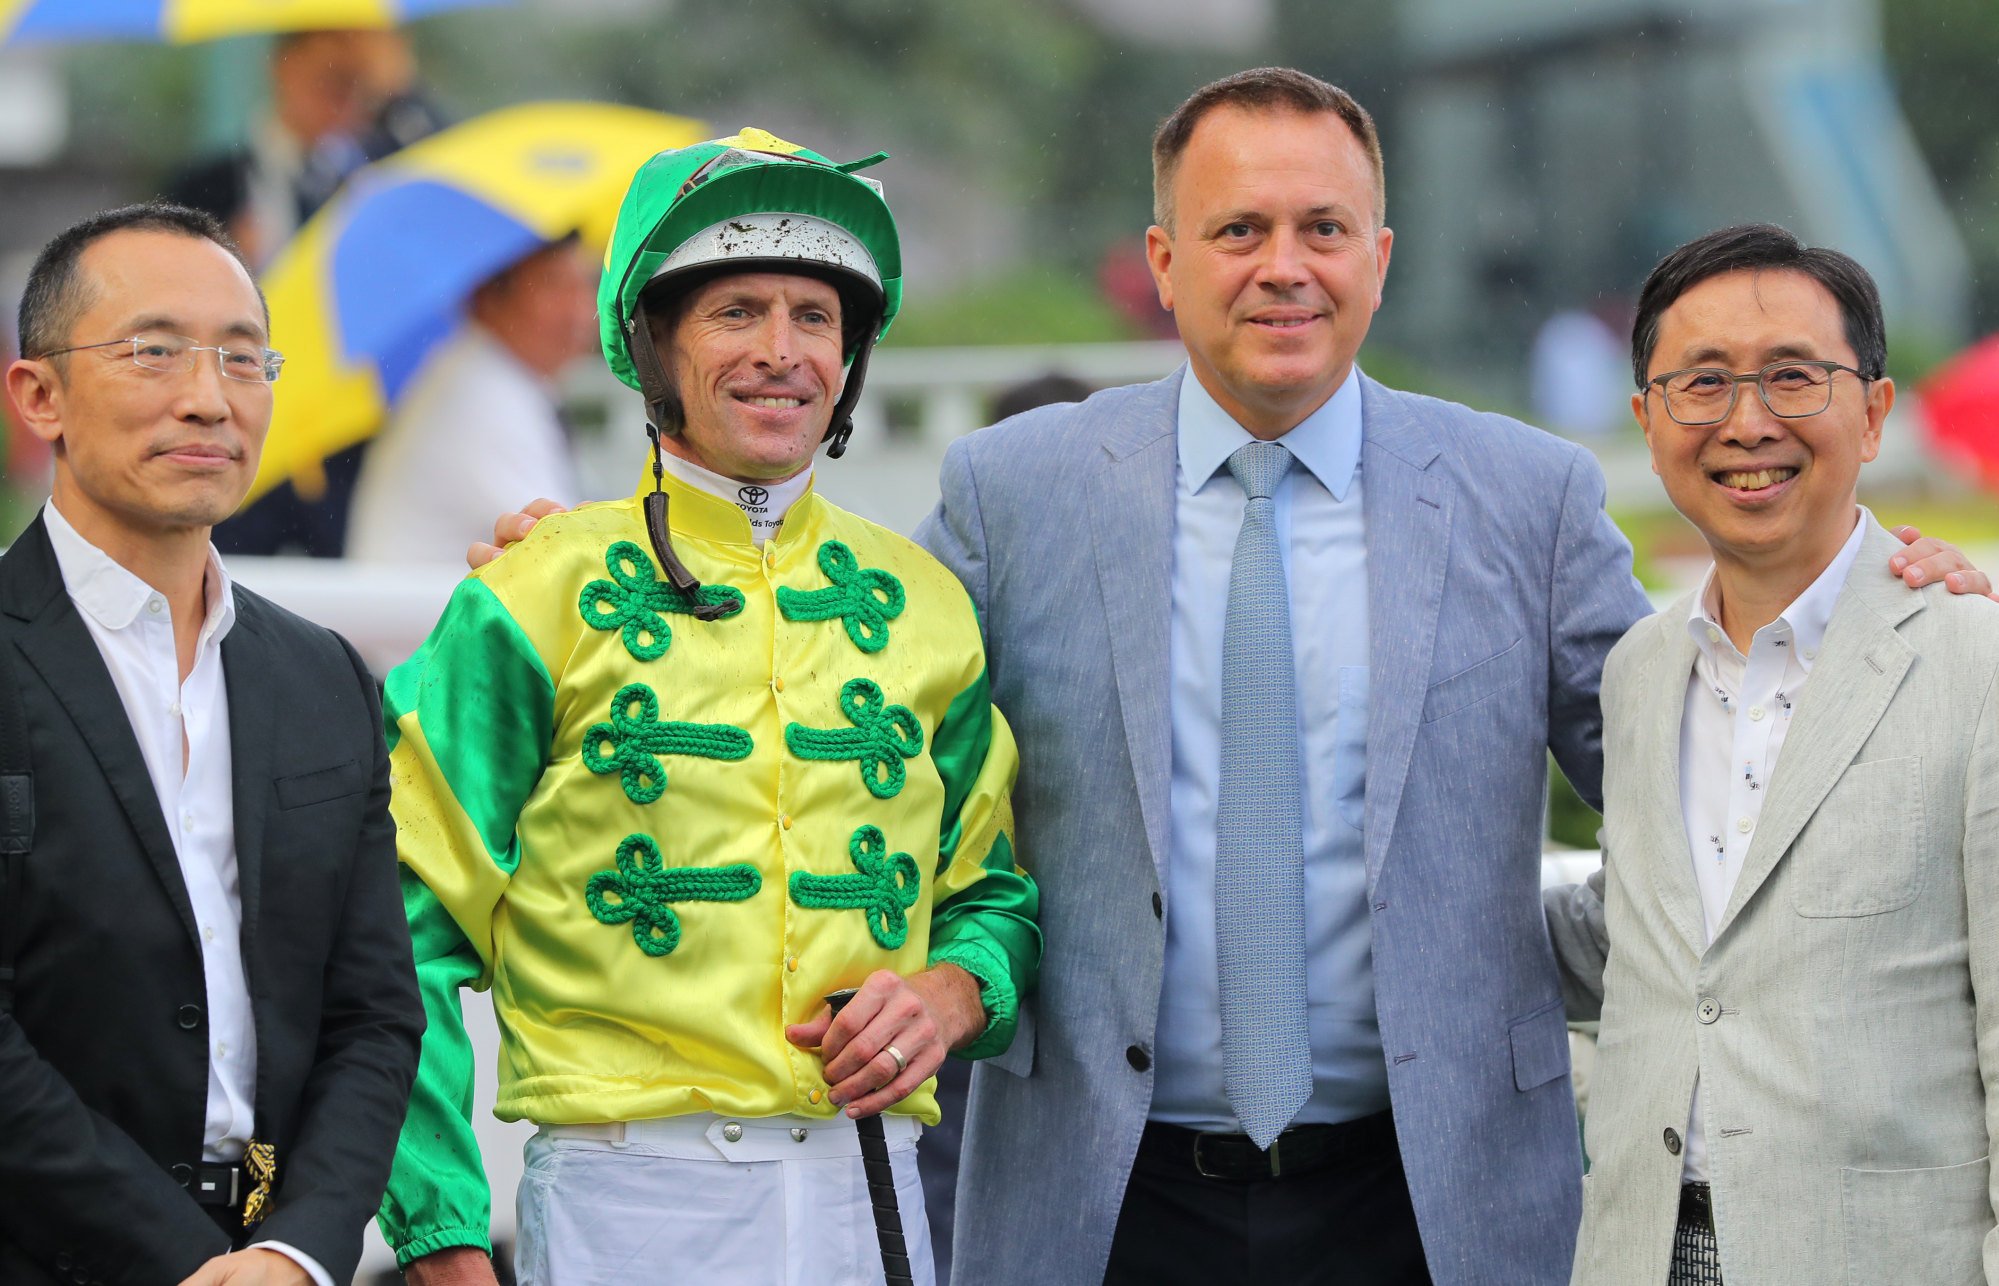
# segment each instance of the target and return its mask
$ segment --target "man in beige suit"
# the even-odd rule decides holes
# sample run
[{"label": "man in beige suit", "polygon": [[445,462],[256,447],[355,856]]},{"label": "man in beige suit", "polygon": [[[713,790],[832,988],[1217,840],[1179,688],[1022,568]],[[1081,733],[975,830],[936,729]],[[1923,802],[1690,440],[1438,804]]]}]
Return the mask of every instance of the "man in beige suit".
[{"label": "man in beige suit", "polygon": [[1716,564],[1696,593],[1631,629],[1604,670],[1606,866],[1586,884],[1549,894],[1549,920],[1573,1018],[1601,1018],[1598,1069],[1585,1136],[1591,1160],[1574,1283],[1750,1286],[1999,1282],[1990,1154],[1999,1101],[1999,604],[1869,574],[1898,543],[1854,500],[1859,467],[1874,458],[1895,388],[1883,375],[1885,338],[1877,290],[1858,263],[1763,224],[1716,231],[1669,254],[1644,285],[1633,342],[1636,414],[1672,502],[1708,539]]}]

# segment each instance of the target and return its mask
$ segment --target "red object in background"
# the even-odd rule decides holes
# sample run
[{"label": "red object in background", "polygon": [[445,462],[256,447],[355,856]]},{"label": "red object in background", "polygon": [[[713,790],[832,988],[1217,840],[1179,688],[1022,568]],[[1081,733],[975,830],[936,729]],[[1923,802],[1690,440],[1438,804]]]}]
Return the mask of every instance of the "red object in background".
[{"label": "red object in background", "polygon": [[1159,305],[1156,286],[1147,263],[1145,238],[1119,239],[1106,248],[1098,269],[1098,283],[1105,299],[1123,316],[1154,338],[1175,338],[1178,332],[1173,315]]},{"label": "red object in background", "polygon": [[1999,334],[1978,342],[1953,359],[1921,386],[1922,415],[1929,427],[1931,442],[1938,450],[1970,467],[1989,489],[1999,490]]}]

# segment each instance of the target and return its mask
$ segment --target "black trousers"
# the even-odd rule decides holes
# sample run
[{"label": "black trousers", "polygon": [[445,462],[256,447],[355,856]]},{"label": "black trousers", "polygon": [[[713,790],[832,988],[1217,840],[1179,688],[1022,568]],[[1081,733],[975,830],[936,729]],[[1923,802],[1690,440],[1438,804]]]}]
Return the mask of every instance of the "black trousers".
[{"label": "black trousers", "polygon": [[1247,1181],[1214,1180],[1198,1174],[1191,1163],[1138,1161],[1128,1183],[1115,1234],[1104,1286],[1406,1286],[1429,1286],[1430,1281],[1399,1154],[1389,1130],[1384,1143],[1310,1173]]}]

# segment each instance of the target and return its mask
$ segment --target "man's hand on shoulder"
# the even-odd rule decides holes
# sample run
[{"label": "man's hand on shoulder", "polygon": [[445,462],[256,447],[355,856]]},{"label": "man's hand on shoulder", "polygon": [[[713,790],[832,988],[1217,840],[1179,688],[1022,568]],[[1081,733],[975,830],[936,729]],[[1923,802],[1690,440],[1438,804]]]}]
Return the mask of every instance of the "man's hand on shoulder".
[{"label": "man's hand on shoulder", "polygon": [[503,515],[495,522],[493,543],[474,543],[468,548],[467,563],[470,570],[477,570],[501,555],[507,548],[523,539],[541,518],[566,511],[565,507],[548,498],[536,498],[520,511]]},{"label": "man's hand on shoulder", "polygon": [[1890,559],[1890,571],[1914,588],[1941,580],[1952,593],[1982,595],[1999,600],[1989,576],[1975,567],[1956,546],[1935,538],[1925,537],[1913,525],[1894,528],[1894,534],[1909,547]]},{"label": "man's hand on shoulder", "polygon": [[497,1277],[490,1257],[485,1251],[473,1246],[455,1246],[440,1250],[412,1261],[403,1272],[407,1286],[497,1286]]},{"label": "man's hand on shoulder", "polygon": [[219,1256],[208,1261],[182,1282],[180,1286],[314,1286],[313,1279],[303,1266],[282,1253],[253,1247]]}]

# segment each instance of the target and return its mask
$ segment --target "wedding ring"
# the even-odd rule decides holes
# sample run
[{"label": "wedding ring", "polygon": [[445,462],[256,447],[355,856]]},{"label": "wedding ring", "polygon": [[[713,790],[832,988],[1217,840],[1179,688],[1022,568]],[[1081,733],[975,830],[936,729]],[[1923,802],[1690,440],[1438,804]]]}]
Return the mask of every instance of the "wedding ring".
[{"label": "wedding ring", "polygon": [[896,1065],[896,1072],[898,1076],[905,1071],[908,1065],[908,1060],[893,1044],[889,1044],[884,1047],[884,1051],[890,1056]]}]

